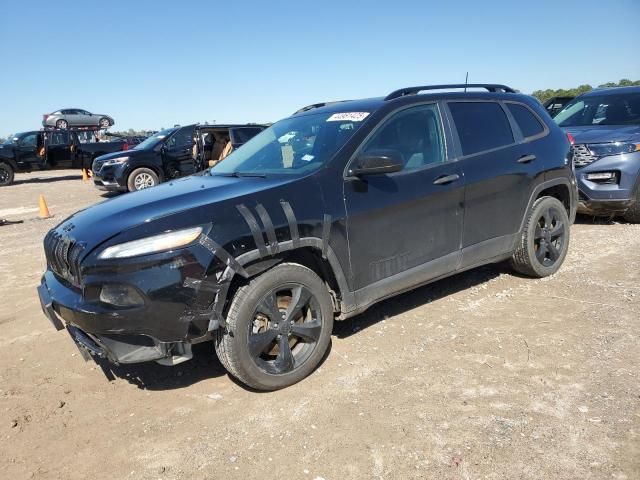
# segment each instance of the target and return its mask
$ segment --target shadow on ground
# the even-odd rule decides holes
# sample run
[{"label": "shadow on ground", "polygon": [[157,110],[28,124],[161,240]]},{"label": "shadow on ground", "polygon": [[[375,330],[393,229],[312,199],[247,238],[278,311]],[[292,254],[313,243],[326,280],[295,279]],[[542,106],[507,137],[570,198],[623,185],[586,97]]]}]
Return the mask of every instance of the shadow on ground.
[{"label": "shadow on ground", "polygon": [[52,183],[57,182],[71,180],[80,180],[82,179],[81,175],[67,175],[69,176],[53,177],[32,177],[24,179],[16,180],[8,187],[24,184]]}]

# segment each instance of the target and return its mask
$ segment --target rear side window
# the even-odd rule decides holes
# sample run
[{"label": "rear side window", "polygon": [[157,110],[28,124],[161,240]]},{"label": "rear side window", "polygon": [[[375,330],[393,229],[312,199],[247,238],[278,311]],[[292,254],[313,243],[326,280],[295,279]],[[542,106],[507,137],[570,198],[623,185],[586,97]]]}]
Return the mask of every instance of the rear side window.
[{"label": "rear side window", "polygon": [[515,119],[522,133],[525,138],[537,135],[544,131],[544,127],[532,112],[526,107],[522,105],[510,103],[506,103],[508,108]]},{"label": "rear side window", "polygon": [[243,144],[259,133],[263,130],[259,128],[237,128],[232,130],[232,132],[235,143],[241,143]]},{"label": "rear side window", "polygon": [[492,102],[449,102],[449,106],[458,134],[464,156],[471,155],[476,153],[501,147],[514,143],[514,137],[507,116],[498,103]]}]

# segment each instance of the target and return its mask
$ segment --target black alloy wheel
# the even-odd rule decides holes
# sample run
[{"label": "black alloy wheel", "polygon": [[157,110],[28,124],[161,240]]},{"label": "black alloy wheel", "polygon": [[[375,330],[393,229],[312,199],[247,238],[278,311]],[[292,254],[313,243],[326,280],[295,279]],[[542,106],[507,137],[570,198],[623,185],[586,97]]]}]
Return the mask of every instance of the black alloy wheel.
[{"label": "black alloy wheel", "polygon": [[537,221],[534,236],[534,241],[535,255],[539,263],[545,267],[551,267],[560,257],[564,247],[566,226],[561,215],[556,206],[552,206],[541,213]]},{"label": "black alloy wheel", "polygon": [[300,367],[310,356],[315,348],[320,337],[322,326],[320,317],[320,308],[318,302],[310,291],[303,285],[287,284],[274,289],[265,296],[255,309],[248,333],[248,344],[250,353],[253,360],[260,369],[269,374],[281,374],[290,372],[294,369]]}]

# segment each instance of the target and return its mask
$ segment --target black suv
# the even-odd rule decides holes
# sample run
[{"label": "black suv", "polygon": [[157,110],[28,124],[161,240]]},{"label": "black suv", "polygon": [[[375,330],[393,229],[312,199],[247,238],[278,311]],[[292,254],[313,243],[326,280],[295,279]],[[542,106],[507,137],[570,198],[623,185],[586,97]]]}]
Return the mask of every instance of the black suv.
[{"label": "black suv", "polygon": [[354,316],[380,300],[475,266],[509,259],[518,273],[541,278],[559,270],[569,245],[569,227],[575,215],[577,192],[568,139],[536,100],[500,85],[466,85],[485,88],[489,92],[420,92],[466,87],[462,85],[406,87],[382,98],[314,105],[274,124],[204,174],[172,181],[159,187],[112,199],[73,215],[47,234],[44,243],[48,267],[38,291],[44,311],[57,329],[66,328],[83,352],[119,363],[154,361],[171,365],[191,358],[191,344],[213,340],[220,360],[231,374],[254,389],[274,390],[304,379],[318,364],[329,346],[333,322]]},{"label": "black suv", "polygon": [[196,124],[165,129],[147,138],[125,153],[118,153],[100,156],[94,160],[92,168],[95,186],[102,190],[115,191],[136,191],[155,186],[161,182],[192,174],[205,168],[210,161],[219,161],[265,128],[265,126],[251,124],[245,125],[197,125]]}]

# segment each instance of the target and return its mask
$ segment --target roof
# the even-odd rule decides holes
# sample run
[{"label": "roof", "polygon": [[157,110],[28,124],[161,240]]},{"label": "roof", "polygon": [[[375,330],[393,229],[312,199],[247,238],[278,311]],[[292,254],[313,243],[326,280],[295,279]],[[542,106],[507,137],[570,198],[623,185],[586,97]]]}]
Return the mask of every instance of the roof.
[{"label": "roof", "polygon": [[594,96],[611,95],[629,93],[640,93],[640,86],[628,86],[626,87],[608,87],[598,88],[585,93],[580,96]]}]

